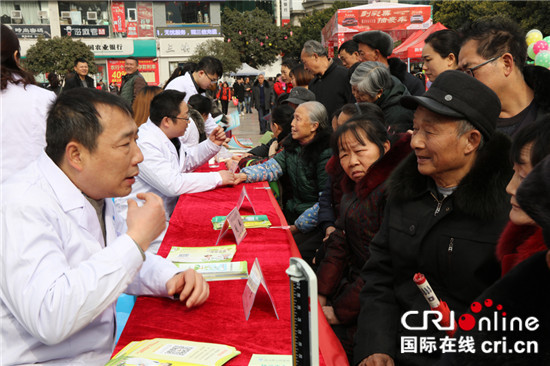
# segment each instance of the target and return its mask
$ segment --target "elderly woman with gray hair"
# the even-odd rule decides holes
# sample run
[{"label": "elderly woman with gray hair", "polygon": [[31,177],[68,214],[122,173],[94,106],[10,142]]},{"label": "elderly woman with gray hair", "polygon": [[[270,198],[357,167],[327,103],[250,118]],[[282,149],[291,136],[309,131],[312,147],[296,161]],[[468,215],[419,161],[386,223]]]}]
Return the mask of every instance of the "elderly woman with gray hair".
[{"label": "elderly woman with gray hair", "polygon": [[353,95],[358,102],[369,102],[378,105],[382,110],[384,114],[386,126],[394,132],[405,132],[412,128],[413,112],[401,106],[400,101],[402,96],[410,95],[406,87],[395,77],[391,75],[389,69],[383,64],[379,62],[368,61],[360,64],[353,73],[350,80]]},{"label": "elderly woman with gray hair", "polygon": [[300,104],[295,111],[293,120],[291,124],[291,138],[285,145],[283,150],[264,163],[244,168],[241,173],[236,175],[236,184],[242,182],[274,181],[286,174],[293,192],[283,192],[284,196],[290,193],[290,197],[285,203],[283,211],[288,222],[294,224],[290,226],[293,233],[297,233],[306,226],[310,225],[308,216],[302,214],[318,202],[319,195],[325,186],[327,179],[327,174],[325,170],[325,166],[332,154],[330,147],[330,137],[332,130],[325,107],[320,102],[313,101]]}]

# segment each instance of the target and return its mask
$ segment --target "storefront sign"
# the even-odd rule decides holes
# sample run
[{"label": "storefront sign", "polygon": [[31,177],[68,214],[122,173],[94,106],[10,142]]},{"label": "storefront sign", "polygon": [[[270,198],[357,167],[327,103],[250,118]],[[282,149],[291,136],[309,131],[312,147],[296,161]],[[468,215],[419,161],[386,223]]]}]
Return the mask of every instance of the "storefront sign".
[{"label": "storefront sign", "polygon": [[111,9],[113,22],[112,23],[113,28],[113,32],[118,33],[123,33],[125,30],[125,9],[124,2],[120,1],[112,2]]},{"label": "storefront sign", "polygon": [[184,37],[188,38],[191,37],[223,37],[220,26],[183,26],[181,27],[156,27],[156,36],[160,38],[167,37]]},{"label": "storefront sign", "polygon": [[[159,78],[158,59],[139,59],[139,71],[145,79],[149,85],[159,85]],[[108,80],[109,84],[113,82],[120,86],[122,76],[126,74],[124,67],[125,60],[122,59],[118,60],[108,60]]]},{"label": "storefront sign", "polygon": [[95,57],[102,56],[117,56],[132,55],[134,52],[134,43],[132,40],[120,39],[104,39],[100,40],[83,40],[83,42],[89,46],[90,50],[94,53]]},{"label": "storefront sign", "polygon": [[281,0],[281,23],[283,26],[288,23],[290,22],[290,7],[289,0]]},{"label": "storefront sign", "polygon": [[46,38],[51,38],[51,30],[49,25],[11,25],[12,29],[18,38],[38,38],[39,36],[43,36]]},{"label": "storefront sign", "polygon": [[142,2],[137,2],[138,22],[138,37],[154,37],[153,14],[152,3]]},{"label": "storefront sign", "polygon": [[203,38],[197,38],[195,39],[159,39],[159,51],[158,56],[169,57],[187,57],[193,55],[197,46],[198,46],[206,40]]},{"label": "storefront sign", "polygon": [[109,26],[93,25],[61,25],[61,36],[78,37],[84,38],[91,37],[109,37]]}]

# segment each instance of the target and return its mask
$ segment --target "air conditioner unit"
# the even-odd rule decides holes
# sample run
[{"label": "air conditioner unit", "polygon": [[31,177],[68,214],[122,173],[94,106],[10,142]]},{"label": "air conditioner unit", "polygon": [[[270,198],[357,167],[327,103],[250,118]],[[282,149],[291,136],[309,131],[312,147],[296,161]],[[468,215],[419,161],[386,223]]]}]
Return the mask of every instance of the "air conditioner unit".
[{"label": "air conditioner unit", "polygon": [[127,21],[137,21],[137,9],[133,8],[128,8],[127,11]]},{"label": "air conditioner unit", "polygon": [[97,20],[97,13],[92,11],[93,12],[87,12],[87,20],[95,20],[93,21]]},{"label": "air conditioner unit", "polygon": [[39,19],[47,19],[49,18],[48,13],[48,11],[46,10],[40,10],[42,11],[38,11],[38,15]]},{"label": "air conditioner unit", "polygon": [[69,19],[71,18],[70,13],[70,11],[61,11],[61,16],[59,16],[63,19]]},{"label": "air conditioner unit", "polygon": [[11,13],[11,18],[14,19],[22,19],[22,11],[18,10],[12,10]]}]

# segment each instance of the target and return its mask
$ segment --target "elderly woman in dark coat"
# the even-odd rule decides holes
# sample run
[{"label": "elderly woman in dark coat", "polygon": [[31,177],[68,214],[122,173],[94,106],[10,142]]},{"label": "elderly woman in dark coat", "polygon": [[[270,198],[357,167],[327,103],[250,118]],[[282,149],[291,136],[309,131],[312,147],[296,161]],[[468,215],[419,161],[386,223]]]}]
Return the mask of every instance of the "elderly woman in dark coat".
[{"label": "elderly woman in dark coat", "polygon": [[390,127],[395,132],[405,132],[412,128],[413,112],[403,107],[399,102],[402,96],[406,96],[410,94],[406,87],[396,77],[391,75],[389,69],[383,64],[379,62],[370,61],[363,62],[356,68],[351,77],[350,81],[352,88],[352,92],[357,102],[369,102],[378,105],[382,110],[384,114],[386,126]]},{"label": "elderly woman in dark coat", "polygon": [[369,257],[369,243],[377,232],[382,220],[385,203],[385,180],[404,157],[412,151],[409,145],[410,135],[403,135],[391,148],[388,134],[383,120],[373,113],[353,118],[338,128],[333,138],[333,151],[346,175],[342,181],[343,195],[340,205],[340,215],[336,223],[336,229],[326,240],[326,252],[317,269],[319,297],[325,316],[334,329],[351,359],[352,342],[360,307],[359,294],[364,282],[359,275],[361,269]]}]

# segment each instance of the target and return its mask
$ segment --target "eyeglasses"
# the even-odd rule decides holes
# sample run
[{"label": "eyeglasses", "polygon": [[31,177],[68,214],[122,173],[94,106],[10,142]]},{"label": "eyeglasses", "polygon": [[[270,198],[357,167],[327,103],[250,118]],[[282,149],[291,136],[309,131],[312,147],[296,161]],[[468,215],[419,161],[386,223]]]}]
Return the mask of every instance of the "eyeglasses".
[{"label": "eyeglasses", "polygon": [[204,75],[209,79],[212,84],[213,84],[217,83],[218,79],[219,78],[211,78],[205,71]]},{"label": "eyeglasses", "polygon": [[503,56],[502,55],[500,56],[494,57],[473,67],[471,68],[465,68],[461,70],[463,72],[470,76],[475,77],[474,72],[476,70],[487,64],[496,60]]},{"label": "eyeglasses", "polygon": [[188,117],[184,117],[170,116],[169,118],[175,119],[179,119],[189,122],[190,120],[190,118]]}]

